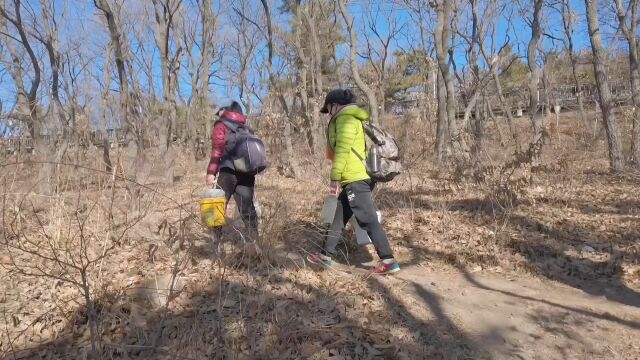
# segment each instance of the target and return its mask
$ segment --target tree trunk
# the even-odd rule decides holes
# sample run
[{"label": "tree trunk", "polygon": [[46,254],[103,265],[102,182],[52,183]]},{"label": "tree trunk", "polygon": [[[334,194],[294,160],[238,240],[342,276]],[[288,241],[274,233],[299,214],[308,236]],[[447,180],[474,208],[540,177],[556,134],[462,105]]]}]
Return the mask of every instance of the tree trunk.
[{"label": "tree trunk", "polygon": [[[111,82],[110,61],[105,61],[105,64],[103,68],[104,88],[100,101],[99,111],[100,123],[98,131],[102,137],[103,162],[107,173],[111,173],[113,171],[113,167],[110,154],[110,146],[106,129],[107,125],[107,118],[106,114],[107,104]],[[113,44],[112,44],[107,47],[105,59],[110,59],[111,51]]]},{"label": "tree trunk", "polygon": [[513,117],[512,110],[507,101],[503,93],[503,91],[500,78],[495,67],[494,66],[493,71],[493,78],[495,83],[500,104],[503,110],[504,115],[507,119],[510,132],[512,138],[517,151],[520,152],[521,151],[520,142],[517,129],[515,129],[515,121]]},{"label": "tree trunk", "polygon": [[[298,163],[293,153],[292,132],[290,121],[291,115],[284,95],[278,91],[277,97],[286,116],[284,120],[284,129],[285,157],[282,162],[283,168],[281,173],[289,177],[297,178],[299,175]],[[267,37],[268,57],[267,68],[269,76],[269,92],[276,91],[276,80],[275,75],[273,72],[273,34],[271,12],[267,0],[261,0],[261,1],[267,22]]]},{"label": "tree trunk", "polygon": [[484,122],[486,114],[485,109],[486,101],[483,97],[480,102],[476,101],[475,111],[475,115],[473,119],[473,126],[474,144],[472,149],[473,163],[476,164],[480,164],[481,155],[483,151],[484,147],[485,139],[485,126]]},{"label": "tree trunk", "polygon": [[[302,116],[306,122],[306,135],[309,148],[314,155],[320,139],[316,139],[315,125],[313,115],[310,109],[311,105],[310,102],[315,102],[309,99],[309,87],[308,83],[309,73],[308,69],[315,68],[314,63],[316,61],[310,59],[305,53],[302,44],[302,30],[304,26],[303,19],[302,5],[296,6],[296,25],[294,29],[294,44],[299,61],[297,64],[297,70],[299,77],[299,94],[302,105]],[[314,79],[312,79],[312,93],[316,92]]]},{"label": "tree trunk", "polygon": [[623,33],[627,41],[629,49],[630,79],[633,105],[634,109],[631,148],[631,159],[634,166],[640,167],[640,71],[639,48],[637,34],[637,20],[639,0],[630,0],[630,14],[631,18],[629,22],[625,10],[621,0],[615,0],[616,4],[618,20]]},{"label": "tree trunk", "polygon": [[634,112],[632,128],[631,155],[631,159],[634,166],[640,167],[640,66],[637,55],[638,53],[637,37],[634,36],[629,43],[636,43],[629,50],[630,54],[637,54],[635,55],[630,55],[632,100],[633,100]]},{"label": "tree trunk", "polygon": [[[129,144],[128,152],[132,160],[127,168],[126,177],[126,186],[129,197],[129,208],[133,211],[139,210],[141,192],[138,185],[146,180],[147,175],[144,169],[149,166],[144,155],[144,138],[141,114],[130,110],[135,108],[132,104],[141,91],[136,80],[133,81],[133,97],[129,87],[127,72],[133,77],[135,76],[131,62],[127,60],[127,52],[126,39],[117,22],[113,11],[106,0],[93,0],[97,9],[101,10],[107,22],[107,27],[110,38],[110,44],[113,48],[120,90],[120,116],[122,129]],[[103,149],[103,157],[107,167],[112,163],[109,139],[104,128]],[[116,150],[119,163],[120,151]],[[116,146],[120,145],[116,136]],[[109,91],[108,86],[105,91]],[[134,117],[133,113],[138,113]]]},{"label": "tree trunk", "polygon": [[113,12],[109,4],[106,0],[94,0],[94,5],[103,12],[106,20],[111,42],[115,53],[115,61],[117,70],[120,89],[120,101],[122,122],[126,134],[132,127],[130,123],[128,106],[129,108],[129,96],[128,81],[126,73],[126,69],[124,53],[124,46],[120,29],[117,23]]},{"label": "tree trunk", "polygon": [[485,90],[484,99],[484,103],[487,115],[489,115],[489,118],[493,121],[494,125],[495,126],[499,136],[499,140],[501,145],[501,147],[505,147],[506,143],[504,139],[504,134],[502,128],[498,122],[494,113],[493,112],[492,106],[487,95]]},{"label": "tree trunk", "polygon": [[438,92],[438,98],[444,96],[444,100],[438,99],[439,109],[442,105],[446,105],[447,125],[451,146],[456,145],[457,149],[458,155],[466,156],[468,150],[465,140],[460,136],[456,116],[456,105],[454,81],[451,72],[450,60],[452,59],[454,50],[451,44],[451,21],[454,11],[454,3],[450,0],[443,0],[435,5],[437,14],[437,26],[435,34],[435,40],[437,61],[440,72],[441,80],[447,93],[443,95],[441,88]]},{"label": "tree trunk", "polygon": [[[4,11],[4,5],[0,7],[0,16],[13,24],[18,32],[19,38],[19,42],[27,53],[33,72],[31,79],[31,84],[28,94],[23,86],[24,94],[17,96],[17,100],[26,99],[26,104],[17,104],[23,106],[22,112],[27,113],[28,117],[27,125],[30,131],[34,145],[35,150],[43,164],[41,164],[38,177],[40,194],[48,195],[52,192],[49,184],[49,180],[47,164],[48,145],[43,136],[45,129],[45,125],[38,115],[38,101],[37,97],[41,79],[41,67],[37,56],[30,42],[22,19],[21,10],[22,6],[20,0],[14,0],[14,18]],[[22,66],[20,59],[15,66]]]},{"label": "tree trunk", "polygon": [[576,90],[576,96],[578,104],[580,117],[585,129],[585,133],[589,132],[591,127],[585,113],[581,84],[577,72],[577,59],[574,51],[572,8],[571,10],[570,0],[563,0],[562,5],[562,10],[563,26],[567,43],[567,51],[569,55],[572,71],[572,76]]},{"label": "tree trunk", "polygon": [[[44,171],[49,179],[49,185],[56,192],[58,188],[58,172],[59,164],[63,159],[69,144],[69,137],[64,135],[70,134],[67,118],[59,95],[60,79],[60,55],[57,44],[58,32],[50,23],[56,24],[55,18],[50,22],[50,17],[56,14],[50,13],[47,5],[44,0],[40,0],[42,19],[42,23],[45,30],[44,36],[37,37],[47,50],[51,75],[50,90],[50,102],[49,106],[50,112],[50,137],[51,141],[47,144],[46,152],[43,156],[46,162]],[[55,144],[58,140],[58,135],[61,135],[60,144]]]},{"label": "tree trunk", "polygon": [[475,111],[474,121],[479,121],[479,109],[478,102],[481,92],[484,87],[478,64],[478,55],[479,37],[481,36],[482,30],[479,23],[479,17],[478,0],[469,0],[472,8],[472,31],[471,40],[467,52],[469,60],[469,64],[473,78],[472,80],[471,95],[465,107],[463,122],[464,126],[469,127],[470,115]]},{"label": "tree trunk", "polygon": [[442,163],[449,147],[447,102],[446,103],[447,91],[441,72],[439,70],[437,78],[437,99],[438,105],[437,110],[438,120],[437,118],[436,141],[436,148],[437,160]]},{"label": "tree trunk", "polygon": [[313,49],[312,54],[313,58],[312,65],[313,72],[312,73],[314,81],[312,107],[312,122],[314,126],[314,131],[316,140],[314,152],[320,156],[324,156],[324,144],[323,137],[324,127],[320,119],[320,111],[322,99],[324,93],[322,67],[322,54],[314,18],[306,10],[304,15],[310,30],[312,45]]},{"label": "tree trunk", "polygon": [[593,63],[603,119],[608,141],[608,151],[611,170],[616,173],[621,173],[624,169],[624,161],[620,133],[615,115],[608,81],[608,77],[606,65],[607,55],[607,51],[602,42],[600,31],[600,26],[598,16],[598,0],[585,0],[589,34],[593,52]]},{"label": "tree trunk", "polygon": [[[176,110],[176,101],[172,77],[173,73],[172,62],[169,57],[170,53],[170,35],[173,25],[173,17],[181,5],[181,1],[168,1],[153,0],[156,22],[156,43],[160,53],[161,73],[164,96],[164,104],[161,118],[164,123],[160,124],[160,148],[161,154],[164,164],[164,173],[163,180],[165,184],[170,185],[174,183],[175,169],[175,160],[176,156],[172,145],[175,128]],[[179,56],[180,50],[176,50],[176,56]]]},{"label": "tree trunk", "polygon": [[368,100],[370,109],[370,120],[373,124],[377,124],[379,122],[378,103],[375,94],[368,85],[364,82],[360,76],[357,61],[357,39],[353,21],[349,15],[343,0],[339,0],[338,3],[339,9],[349,32],[350,40],[350,54],[349,59],[353,77],[358,87],[366,96]]},{"label": "tree trunk", "polygon": [[541,125],[544,129],[545,125],[545,119],[551,117],[551,109],[553,105],[550,95],[550,89],[551,85],[548,77],[548,73],[547,69],[543,65],[542,72],[542,85],[544,90],[543,94],[544,98],[544,113],[545,117],[541,119]]},{"label": "tree trunk", "polygon": [[536,59],[536,53],[541,35],[541,25],[540,21],[542,14],[543,0],[534,0],[534,9],[531,27],[532,35],[528,45],[528,50],[527,54],[529,71],[530,72],[529,87],[529,115],[533,128],[534,133],[533,142],[537,143],[542,136],[543,132],[542,116],[537,116],[539,102],[538,98],[539,70]]}]

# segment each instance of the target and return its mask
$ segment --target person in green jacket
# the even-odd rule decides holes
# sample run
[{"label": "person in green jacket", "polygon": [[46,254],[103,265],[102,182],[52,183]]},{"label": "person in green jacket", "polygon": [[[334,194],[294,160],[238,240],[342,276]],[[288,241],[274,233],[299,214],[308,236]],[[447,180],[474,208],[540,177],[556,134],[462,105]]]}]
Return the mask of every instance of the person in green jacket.
[{"label": "person in green jacket", "polygon": [[368,175],[365,165],[361,159],[366,158],[365,134],[362,122],[370,120],[367,112],[355,104],[355,96],[351,90],[335,89],[327,94],[321,113],[329,114],[331,118],[327,129],[327,150],[328,156],[332,161],[332,166],[330,178],[330,194],[338,196],[338,204],[333,222],[327,234],[322,251],[307,257],[309,262],[330,267],[332,263],[332,258],[338,254],[336,249],[345,226],[349,219],[354,216],[359,226],[367,232],[373,244],[380,259],[378,266],[371,271],[375,274],[387,274],[399,271],[400,267],[395,259],[387,237],[377,217],[377,209],[372,196],[372,191],[375,185]]}]

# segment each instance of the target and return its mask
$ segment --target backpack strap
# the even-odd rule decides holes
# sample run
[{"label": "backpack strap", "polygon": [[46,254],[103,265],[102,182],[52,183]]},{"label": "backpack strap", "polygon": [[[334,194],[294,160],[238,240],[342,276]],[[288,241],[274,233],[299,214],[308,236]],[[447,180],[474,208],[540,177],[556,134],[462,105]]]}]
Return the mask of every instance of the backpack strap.
[{"label": "backpack strap", "polygon": [[249,133],[252,135],[255,135],[254,131],[250,127],[245,124],[243,124],[233,121],[226,119],[220,119],[219,121],[223,123],[228,129],[235,133],[237,133],[239,129],[244,129]]},{"label": "backpack strap", "polygon": [[[367,147],[367,143],[366,139],[368,135],[369,136],[366,128],[363,122],[361,122],[362,130],[363,128],[363,133],[365,148],[365,157],[366,155],[368,150]],[[352,146],[351,149],[351,150],[356,156],[360,161],[365,162],[365,159],[359,154],[357,152]],[[365,166],[366,168],[366,163]]]},{"label": "backpack strap", "polygon": [[228,129],[235,133],[237,131],[241,124],[240,124],[236,122],[225,119],[220,119],[219,121],[223,123]]},{"label": "backpack strap", "polygon": [[367,124],[363,123],[363,129],[366,135],[378,146],[383,146],[385,143],[385,141],[380,139],[376,136],[376,130],[382,132],[382,130],[378,129],[373,125],[371,123],[367,123]]},{"label": "backpack strap", "polygon": [[356,150],[352,147],[351,150],[356,156],[360,161],[365,161],[365,159],[359,154],[358,154]]}]

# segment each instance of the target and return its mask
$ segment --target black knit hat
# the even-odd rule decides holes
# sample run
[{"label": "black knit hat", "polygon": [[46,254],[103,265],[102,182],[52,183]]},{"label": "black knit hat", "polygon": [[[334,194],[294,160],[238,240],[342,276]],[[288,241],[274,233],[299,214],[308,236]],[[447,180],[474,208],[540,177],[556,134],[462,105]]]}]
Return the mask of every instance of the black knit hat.
[{"label": "black knit hat", "polygon": [[217,110],[216,115],[217,116],[221,116],[221,114],[225,111],[235,112],[236,113],[243,114],[243,111],[241,106],[237,101],[233,101],[230,105],[221,107]]},{"label": "black knit hat", "polygon": [[354,93],[349,89],[335,89],[330,91],[327,95],[325,99],[324,104],[320,112],[325,114],[328,113],[328,105],[333,104],[346,105],[355,103],[356,97]]},{"label": "black knit hat", "polygon": [[234,112],[236,113],[243,114],[242,106],[236,101],[233,101],[230,105],[225,108],[228,111]]}]

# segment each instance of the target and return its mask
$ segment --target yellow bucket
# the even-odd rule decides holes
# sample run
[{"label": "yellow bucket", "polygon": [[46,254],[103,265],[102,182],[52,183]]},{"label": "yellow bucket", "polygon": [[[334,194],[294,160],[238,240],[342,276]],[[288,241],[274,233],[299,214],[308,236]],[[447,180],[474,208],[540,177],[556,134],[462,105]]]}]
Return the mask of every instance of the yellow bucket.
[{"label": "yellow bucket", "polygon": [[206,192],[202,199],[200,201],[200,213],[203,224],[210,228],[214,228],[223,226],[226,224],[225,215],[225,211],[226,199],[222,190],[211,190]]}]

